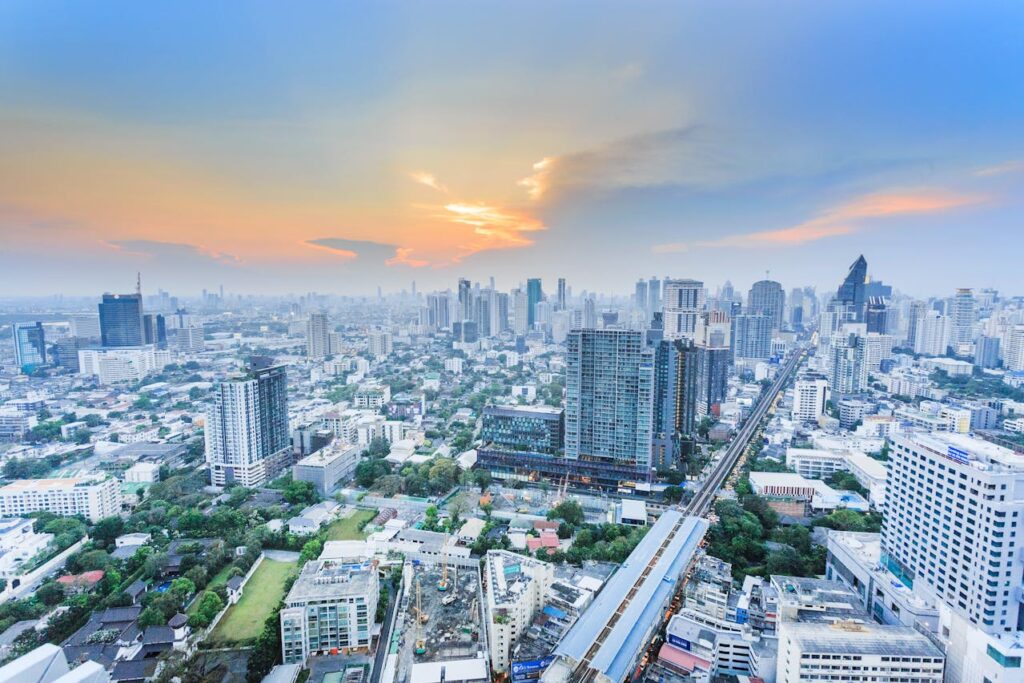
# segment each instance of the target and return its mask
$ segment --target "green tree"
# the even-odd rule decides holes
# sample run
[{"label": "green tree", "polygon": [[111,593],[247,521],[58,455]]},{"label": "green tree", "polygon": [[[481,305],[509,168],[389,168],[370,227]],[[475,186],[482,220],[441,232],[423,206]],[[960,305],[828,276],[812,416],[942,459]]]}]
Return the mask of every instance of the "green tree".
[{"label": "green tree", "polygon": [[562,502],[549,510],[547,516],[549,520],[560,519],[574,526],[578,526],[584,523],[585,517],[582,507],[578,501],[569,499]]}]

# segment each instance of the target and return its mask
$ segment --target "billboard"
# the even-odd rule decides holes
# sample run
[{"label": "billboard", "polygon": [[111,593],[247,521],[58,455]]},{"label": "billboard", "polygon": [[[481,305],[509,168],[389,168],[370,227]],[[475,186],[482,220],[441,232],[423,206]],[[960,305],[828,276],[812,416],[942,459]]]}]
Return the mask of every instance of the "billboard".
[{"label": "billboard", "polygon": [[511,665],[511,673],[512,681],[518,682],[538,679],[540,675],[554,660],[554,656],[550,655],[540,659],[515,661]]}]

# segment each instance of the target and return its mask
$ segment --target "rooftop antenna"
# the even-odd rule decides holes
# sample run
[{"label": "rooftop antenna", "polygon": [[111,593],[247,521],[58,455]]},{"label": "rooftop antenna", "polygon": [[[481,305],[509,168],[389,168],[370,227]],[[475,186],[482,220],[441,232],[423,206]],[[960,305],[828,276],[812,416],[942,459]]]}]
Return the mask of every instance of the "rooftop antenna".
[{"label": "rooftop antenna", "polygon": [[137,278],[136,293],[141,296],[141,272],[137,272]]}]

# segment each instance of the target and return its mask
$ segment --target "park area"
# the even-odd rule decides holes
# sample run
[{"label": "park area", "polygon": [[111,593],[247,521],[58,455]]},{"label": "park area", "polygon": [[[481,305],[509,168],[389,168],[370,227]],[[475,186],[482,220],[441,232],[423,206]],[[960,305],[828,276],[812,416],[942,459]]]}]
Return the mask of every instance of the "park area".
[{"label": "park area", "polygon": [[242,596],[237,603],[229,607],[227,612],[217,625],[211,635],[211,641],[220,644],[237,644],[253,640],[260,634],[266,620],[273,612],[283,597],[285,584],[288,578],[295,570],[297,563],[268,559],[264,559],[244,587]]},{"label": "park area", "polygon": [[362,529],[365,525],[376,517],[378,511],[361,509],[356,511],[349,516],[335,521],[327,528],[327,541],[362,540],[367,536]]}]

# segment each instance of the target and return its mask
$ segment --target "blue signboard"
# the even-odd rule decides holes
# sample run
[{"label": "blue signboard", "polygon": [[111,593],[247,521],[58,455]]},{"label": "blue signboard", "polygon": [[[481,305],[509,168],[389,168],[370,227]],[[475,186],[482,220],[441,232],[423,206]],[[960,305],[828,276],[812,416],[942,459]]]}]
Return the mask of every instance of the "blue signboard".
[{"label": "blue signboard", "polygon": [[668,639],[669,643],[684,650],[689,651],[691,650],[691,642],[687,640],[672,634],[668,634]]},{"label": "blue signboard", "polygon": [[554,660],[554,656],[550,655],[540,659],[517,661],[512,663],[511,667],[512,681],[535,679],[539,677],[540,672],[544,671]]},{"label": "blue signboard", "polygon": [[949,458],[961,464],[969,464],[969,453],[966,451],[951,445],[948,447],[947,454]]}]

